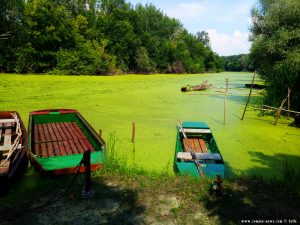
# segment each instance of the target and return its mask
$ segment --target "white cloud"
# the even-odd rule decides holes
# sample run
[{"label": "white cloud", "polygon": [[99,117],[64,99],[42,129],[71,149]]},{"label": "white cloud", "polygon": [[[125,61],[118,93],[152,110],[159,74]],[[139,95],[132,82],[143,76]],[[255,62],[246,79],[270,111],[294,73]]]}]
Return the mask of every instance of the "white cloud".
[{"label": "white cloud", "polygon": [[176,18],[180,20],[188,20],[200,17],[206,15],[208,12],[207,6],[207,2],[201,2],[203,3],[196,2],[193,2],[189,3],[180,3],[166,10],[166,13],[171,17]]},{"label": "white cloud", "polygon": [[251,45],[249,41],[248,42],[249,34],[250,33],[243,33],[238,30],[234,31],[233,34],[228,34],[220,33],[215,29],[209,29],[207,31],[209,35],[212,49],[220,55],[222,56],[235,55],[244,53],[248,53]]}]

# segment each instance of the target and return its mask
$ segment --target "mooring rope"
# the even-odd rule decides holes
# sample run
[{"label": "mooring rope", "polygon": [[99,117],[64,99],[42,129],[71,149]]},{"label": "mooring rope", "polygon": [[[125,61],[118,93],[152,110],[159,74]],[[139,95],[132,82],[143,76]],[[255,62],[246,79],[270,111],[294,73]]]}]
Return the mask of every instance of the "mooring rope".
[{"label": "mooring rope", "polygon": [[18,150],[18,147],[22,134],[20,123],[18,118],[16,114],[15,113],[11,113],[12,116],[16,122],[16,131],[17,137],[15,139],[13,144],[10,149],[8,153],[6,153],[7,155],[6,159],[0,164],[0,167],[4,166],[10,159],[10,158],[14,152],[15,152],[17,148]]}]

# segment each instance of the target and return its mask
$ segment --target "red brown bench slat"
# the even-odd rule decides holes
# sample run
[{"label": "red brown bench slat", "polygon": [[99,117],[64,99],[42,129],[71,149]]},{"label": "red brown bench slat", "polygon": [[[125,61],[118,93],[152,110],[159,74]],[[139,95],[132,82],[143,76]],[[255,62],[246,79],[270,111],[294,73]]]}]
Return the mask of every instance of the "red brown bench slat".
[{"label": "red brown bench slat", "polygon": [[81,138],[86,138],[84,134],[76,122],[72,122],[73,127],[76,129],[78,137],[79,135],[80,137]]},{"label": "red brown bench slat", "polygon": [[84,149],[81,145],[79,141],[80,140],[74,140],[74,142],[76,146],[80,153],[84,153]]},{"label": "red brown bench slat", "polygon": [[76,130],[73,126],[72,123],[68,122],[67,122],[65,123],[64,123],[66,127],[67,127],[69,132],[73,138],[74,139],[76,139],[81,138],[79,137],[81,136],[77,135],[77,131]]},{"label": "red brown bench slat", "polygon": [[73,139],[68,130],[64,124],[64,123],[61,122],[59,123],[63,131],[67,138],[67,140]]},{"label": "red brown bench slat", "polygon": [[208,151],[204,140],[203,139],[199,139],[199,142],[203,153],[208,153]]},{"label": "red brown bench slat", "polygon": [[194,150],[198,153],[202,153],[201,147],[198,139],[193,139],[195,149],[194,147]]},{"label": "red brown bench slat", "polygon": [[79,140],[81,138],[86,138],[84,134],[76,122],[72,122],[72,123],[69,124],[71,125],[73,130],[74,130],[75,134]]},{"label": "red brown bench slat", "polygon": [[59,148],[58,142],[53,142],[55,155],[58,156],[62,155],[61,154]]},{"label": "red brown bench slat", "polygon": [[56,126],[59,133],[62,138],[62,140],[67,140],[67,138],[62,129],[59,123],[55,123]]},{"label": "red brown bench slat", "polygon": [[41,142],[45,142],[45,136],[43,132],[43,129],[41,124],[38,124],[37,127],[38,127],[38,131],[40,139]]},{"label": "red brown bench slat", "polygon": [[34,127],[34,142],[37,143],[39,141],[38,136],[38,128],[36,124]]},{"label": "red brown bench slat", "polygon": [[189,152],[189,148],[188,139],[183,139],[184,149],[186,152]]},{"label": "red brown bench slat", "polygon": [[54,154],[53,147],[51,142],[49,142],[47,143],[48,155],[50,156],[54,156]]},{"label": "red brown bench slat", "polygon": [[195,147],[194,144],[193,139],[183,139],[184,147],[186,152],[188,152],[192,150],[193,151],[195,151]]},{"label": "red brown bench slat", "polygon": [[40,157],[40,151],[39,144],[37,143],[35,143],[35,152],[34,150],[35,154],[36,155],[39,157]]},{"label": "red brown bench slat", "polygon": [[77,149],[77,148],[73,140],[69,140],[69,142],[71,149],[74,154],[77,154],[81,152]]},{"label": "red brown bench slat", "polygon": [[189,152],[191,147],[192,152],[193,151],[199,153],[208,153],[208,151],[204,140],[200,138],[201,139],[183,139],[184,148],[186,152]]},{"label": "red brown bench slat", "polygon": [[61,141],[62,139],[62,138],[57,128],[55,123],[51,123],[51,125],[55,134],[57,138],[56,140]]},{"label": "red brown bench slat", "polygon": [[61,141],[62,142],[58,142],[59,148],[62,156],[63,155],[67,155],[63,142]]},{"label": "red brown bench slat", "polygon": [[47,125],[46,124],[42,124],[43,129],[46,141],[46,142],[50,142],[51,140],[50,134],[47,128]]},{"label": "red brown bench slat", "polygon": [[68,142],[69,141],[63,141],[64,146],[67,153],[69,155],[73,154],[72,149],[71,151],[71,147]]},{"label": "red brown bench slat", "polygon": [[190,148],[191,146],[192,151],[195,151],[195,147],[194,144],[193,139],[188,139],[188,140],[190,144]]},{"label": "red brown bench slat", "polygon": [[45,143],[41,143],[41,153],[42,157],[48,157],[47,148]]},{"label": "red brown bench slat", "polygon": [[94,148],[88,139],[84,139],[85,142],[87,146],[91,151],[91,152],[95,151]]},{"label": "red brown bench slat", "polygon": [[87,150],[95,151],[94,147],[84,134],[79,125],[75,122],[52,122],[54,123],[34,124],[34,138],[35,154],[39,157],[48,157],[70,155],[83,153]]},{"label": "red brown bench slat", "polygon": [[49,133],[51,137],[52,142],[53,141],[56,141],[57,139],[55,135],[55,131],[54,131],[52,126],[49,122],[47,125],[48,131],[49,129]]},{"label": "red brown bench slat", "polygon": [[85,151],[89,149],[89,148],[86,144],[84,140],[86,139],[80,139],[77,141],[79,141],[84,150]]}]

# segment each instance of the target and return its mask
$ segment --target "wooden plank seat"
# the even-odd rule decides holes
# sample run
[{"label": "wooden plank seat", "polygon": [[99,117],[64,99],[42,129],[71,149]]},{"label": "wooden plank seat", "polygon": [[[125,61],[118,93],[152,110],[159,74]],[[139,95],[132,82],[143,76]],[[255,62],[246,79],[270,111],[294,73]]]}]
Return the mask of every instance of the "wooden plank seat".
[{"label": "wooden plank seat", "polygon": [[[195,152],[196,153],[208,153],[208,151],[204,140],[200,138],[189,138],[187,139],[183,139],[184,149],[187,152],[189,152],[191,147],[191,150]],[[190,148],[189,147],[190,145]]]},{"label": "wooden plank seat", "polygon": [[199,141],[199,143],[201,147],[203,153],[208,153],[208,151],[204,140],[202,139],[198,139]]},{"label": "wooden plank seat", "polygon": [[0,151],[5,152],[9,151],[10,149],[11,151],[12,145],[12,138],[13,132],[11,127],[5,127],[7,128],[1,127],[0,130]]},{"label": "wooden plank seat", "polygon": [[95,151],[93,146],[84,134],[76,122],[54,122],[56,123],[38,124],[34,124],[34,144],[35,148],[34,153],[39,157],[63,156],[67,155],[84,153],[85,150],[90,149],[91,151]]}]

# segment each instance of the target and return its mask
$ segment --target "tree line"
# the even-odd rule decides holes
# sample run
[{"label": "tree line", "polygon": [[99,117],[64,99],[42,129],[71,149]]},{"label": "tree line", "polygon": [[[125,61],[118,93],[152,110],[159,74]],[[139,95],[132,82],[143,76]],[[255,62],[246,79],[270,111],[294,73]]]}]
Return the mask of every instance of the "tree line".
[{"label": "tree line", "polygon": [[30,73],[75,74],[91,74],[95,75],[104,74],[129,73],[199,73],[207,71],[222,71],[224,67],[222,59],[210,48],[208,34],[203,31],[194,35],[189,33],[178,20],[170,18],[152,4],[133,6],[124,0],[6,0],[2,0],[0,7],[0,52],[0,71],[5,72]]},{"label": "tree line", "polygon": [[287,96],[288,91],[288,87],[291,88],[291,107],[300,112],[300,0],[258,0],[258,4],[252,10],[252,16],[253,24],[251,28],[251,34],[252,46],[250,52],[250,58],[252,58],[254,66],[257,68],[259,73],[266,83],[267,87],[267,95],[265,101],[269,104],[279,106],[281,101]]},{"label": "tree line", "polygon": [[253,60],[250,58],[249,54],[238,54],[240,55],[224,56],[221,57],[224,63],[224,70],[227,71],[254,71],[255,69],[253,64]]}]

